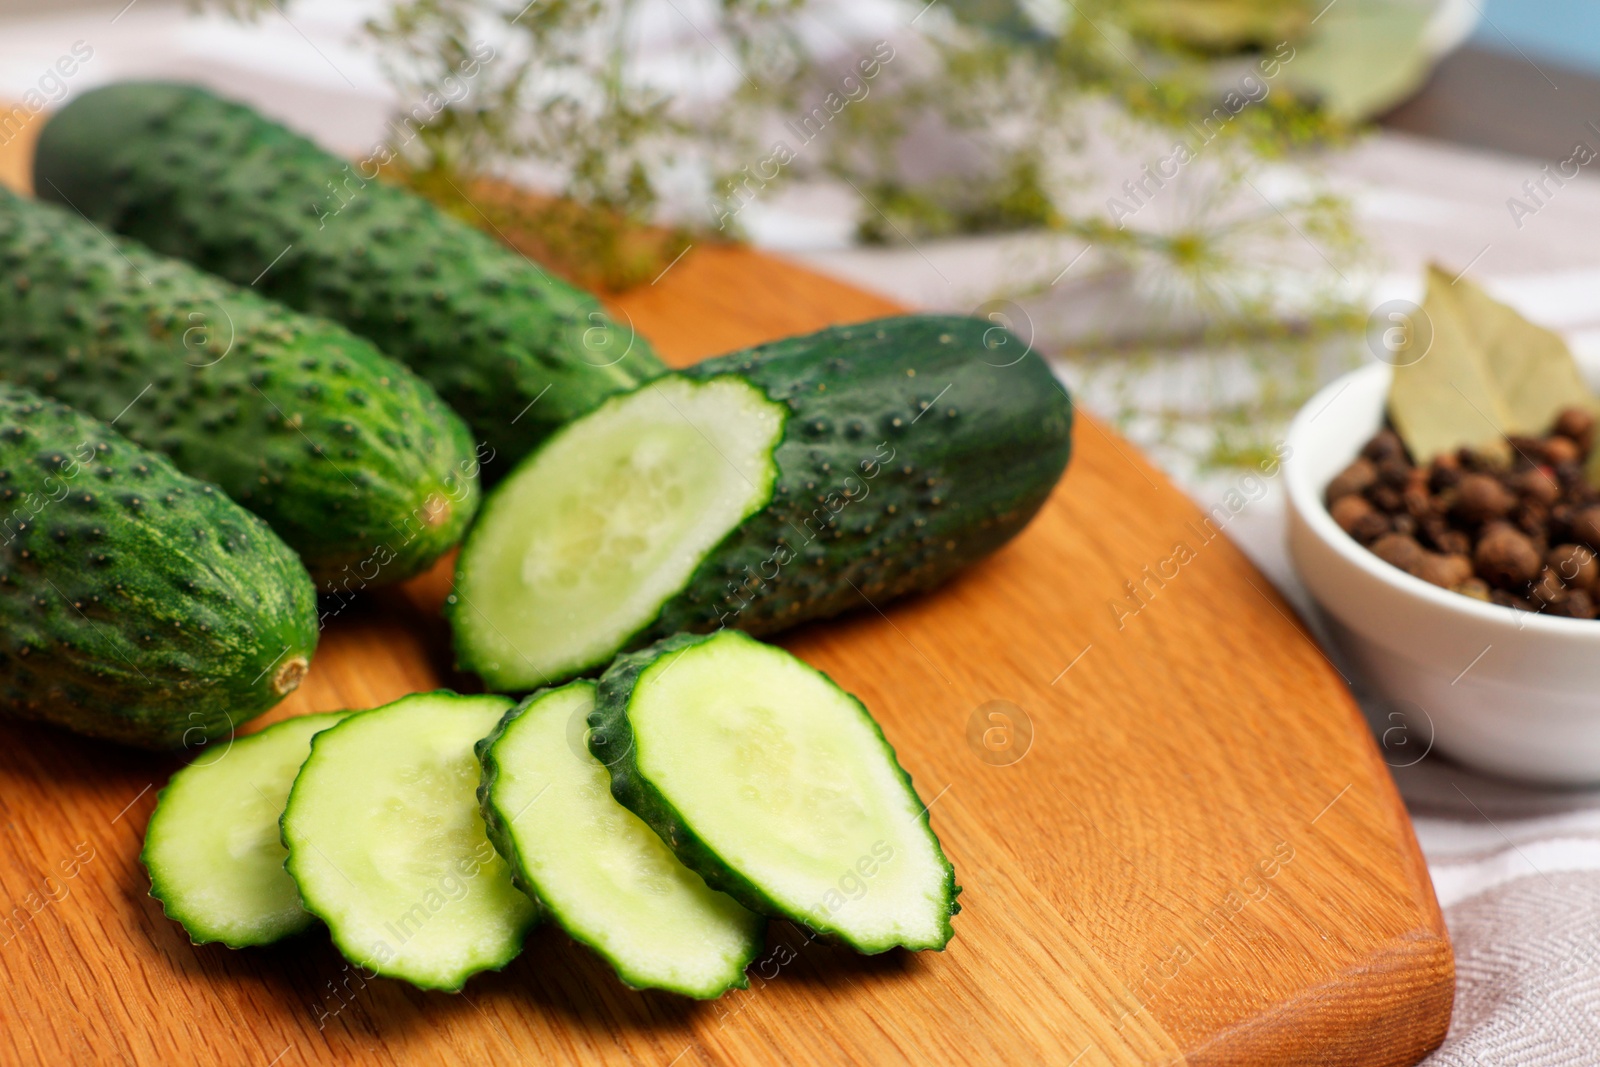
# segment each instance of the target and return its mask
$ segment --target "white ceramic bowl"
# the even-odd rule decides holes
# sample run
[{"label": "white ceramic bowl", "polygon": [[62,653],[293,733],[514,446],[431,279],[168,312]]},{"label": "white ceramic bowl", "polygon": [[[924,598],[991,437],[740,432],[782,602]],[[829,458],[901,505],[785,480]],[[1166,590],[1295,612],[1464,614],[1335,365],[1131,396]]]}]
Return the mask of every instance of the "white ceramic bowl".
[{"label": "white ceramic bowl", "polygon": [[1502,775],[1550,784],[1600,783],[1600,620],[1575,620],[1495,606],[1431,585],[1383,562],[1339,529],[1322,502],[1325,487],[1381,426],[1391,371],[1375,364],[1337,379],[1311,400],[1291,424],[1284,470],[1287,490],[1289,551],[1300,577],[1317,604],[1340,651],[1376,696],[1419,706],[1431,724],[1433,746],[1459,761]]}]

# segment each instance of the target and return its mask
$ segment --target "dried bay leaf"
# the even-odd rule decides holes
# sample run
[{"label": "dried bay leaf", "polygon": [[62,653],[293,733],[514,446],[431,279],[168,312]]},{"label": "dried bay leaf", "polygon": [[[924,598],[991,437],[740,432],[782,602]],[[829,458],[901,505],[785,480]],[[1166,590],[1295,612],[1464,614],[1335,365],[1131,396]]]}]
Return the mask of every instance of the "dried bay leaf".
[{"label": "dried bay leaf", "polygon": [[1482,450],[1502,450],[1510,417],[1462,302],[1454,291],[1449,277],[1436,266],[1429,266],[1422,310],[1432,325],[1432,344],[1422,358],[1394,369],[1388,400],[1389,417],[1417,464],[1425,464],[1438,455],[1466,446]]},{"label": "dried bay leaf", "polygon": [[1600,406],[1583,379],[1562,337],[1530,322],[1465,278],[1454,281],[1438,265],[1429,265],[1423,309],[1433,332],[1432,346],[1419,361],[1395,368],[1389,398],[1389,417],[1418,464],[1461,447],[1505,454],[1505,435],[1543,435],[1563,408],[1581,407],[1600,412]]},{"label": "dried bay leaf", "polygon": [[1473,333],[1486,353],[1490,374],[1500,388],[1511,433],[1526,435],[1546,434],[1563,408],[1574,407],[1596,408],[1596,403],[1565,341],[1558,334],[1530,322],[1505,305],[1496,302],[1478,286],[1463,279],[1454,285],[1461,305],[1473,327]]},{"label": "dried bay leaf", "polygon": [[1379,115],[1405,100],[1425,81],[1439,54],[1429,29],[1443,0],[1338,0],[1334,3],[1319,3],[1312,30],[1305,41],[1295,41],[1296,55],[1282,69],[1296,93],[1318,101],[1323,113],[1337,120],[1354,123]]}]

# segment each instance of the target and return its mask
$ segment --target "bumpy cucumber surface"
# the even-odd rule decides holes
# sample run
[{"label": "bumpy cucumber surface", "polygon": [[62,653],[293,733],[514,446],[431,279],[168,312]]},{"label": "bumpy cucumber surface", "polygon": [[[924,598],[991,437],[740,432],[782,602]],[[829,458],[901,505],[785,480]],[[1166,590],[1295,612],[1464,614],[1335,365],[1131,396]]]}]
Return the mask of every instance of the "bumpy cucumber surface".
[{"label": "bumpy cucumber surface", "polygon": [[393,147],[380,145],[360,164],[338,158],[244,106],[220,99],[196,87],[127,82],[85,92],[55,115],[42,133],[35,162],[35,187],[43,197],[69,201],[95,221],[302,310],[340,321],[428,379],[499,455],[487,474],[502,472],[558,426],[663,370],[643,339],[610,319],[593,297],[556,279],[473,227],[447,215],[422,198],[375,178],[379,167],[393,157]]},{"label": "bumpy cucumber surface", "polygon": [[459,661],[499,690],[531,689],[604,665],[617,652],[675,633],[732,626],[758,635],[934,587],[1020,532],[1044,502],[1069,460],[1072,404],[1043,361],[1001,328],[977,319],[915,315],[832,329],[713,359],[614,399],[557,434],[496,488],[463,548],[449,612]]},{"label": "bumpy cucumber surface", "polygon": [[136,446],[97,420],[17,387],[0,384],[0,710],[15,716],[55,723],[85,734],[148,748],[197,748],[276,704],[304,678],[318,631],[314,585],[294,553],[263,523],[212,486],[179,473],[165,458]]},{"label": "bumpy cucumber surface", "polygon": [[701,877],[683,866],[650,828],[611,796],[608,772],[585,747],[586,723],[595,703],[595,682],[582,681],[531,695],[509,713],[478,748],[484,771],[479,797],[492,841],[511,865],[514,878],[568,934],[597,951],[631,987],[662,989],[699,998],[715,998],[731,988],[748,986],[745,970],[762,948],[765,920],[704,883]]},{"label": "bumpy cucumber surface", "polygon": [[953,934],[950,920],[959,910],[954,872],[930,826],[927,810],[882,732],[860,701],[790,654],[731,629],[708,635],[679,635],[618,659],[601,678],[589,748],[611,773],[613,795],[654,829],[707,884],[762,912],[787,917],[869,954],[892,948],[942,949]]},{"label": "bumpy cucumber surface", "polygon": [[382,975],[404,979],[421,988],[457,991],[473,973],[504,967],[519,953],[527,931],[539,917],[535,902],[513,886],[508,867],[489,841],[475,795],[481,771],[473,745],[492,731],[512,702],[499,696],[463,696],[443,691],[409,696],[378,709],[355,714],[314,738],[311,752],[294,783],[280,824],[287,866],[306,909],[325,921],[336,944],[349,961]]},{"label": "bumpy cucumber surface", "polygon": [[71,211],[0,192],[0,378],[46,393],[109,422],[140,445],[164,452],[179,469],[217,484],[237,502],[262,516],[299,553],[323,588],[348,590],[400,580],[421,571],[460,539],[478,504],[477,460],[468,430],[425,382],[336,324],[290,311],[258,295],[130,242],[111,239]]},{"label": "bumpy cucumber surface", "polygon": [[340,722],[348,712],[336,712],[295,717],[206,753],[175,774],[161,793],[147,827],[141,859],[151,878],[151,896],[162,902],[166,915],[181,924],[195,944],[221,942],[233,948],[267,944],[307,929],[316,920],[301,907],[297,890],[283,866],[287,853],[280,841],[279,823],[294,779],[309,752],[312,736]]}]

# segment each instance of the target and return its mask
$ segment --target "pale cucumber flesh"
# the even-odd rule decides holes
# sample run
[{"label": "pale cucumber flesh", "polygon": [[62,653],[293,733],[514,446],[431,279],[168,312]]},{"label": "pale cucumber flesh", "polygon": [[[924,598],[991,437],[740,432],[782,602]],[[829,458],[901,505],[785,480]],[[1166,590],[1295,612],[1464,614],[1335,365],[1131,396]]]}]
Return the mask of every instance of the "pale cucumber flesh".
[{"label": "pale cucumber flesh", "polygon": [[491,731],[512,702],[499,696],[462,696],[444,692],[413,695],[378,709],[357,714],[318,737],[294,785],[281,826],[290,870],[307,909],[323,920],[344,956],[358,966],[426,988],[457,990],[475,972],[502,967],[516,955],[538,912],[533,902],[513,886],[508,867],[490,844],[475,796],[480,772],[473,744]]},{"label": "pale cucumber flesh", "polygon": [[141,858],[152,880],[151,895],[162,902],[166,915],[182,924],[194,943],[220,942],[234,948],[267,944],[308,928],[316,919],[302,908],[295,884],[282,867],[287,854],[279,838],[279,822],[295,777],[310,750],[312,736],[340,722],[348,712],[335,712],[293,718],[209,751],[174,775],[162,792],[148,824]]},{"label": "pale cucumber flesh", "polygon": [[871,953],[893,947],[940,948],[949,940],[955,890],[952,871],[926,821],[926,809],[896,761],[894,753],[861,703],[795,656],[728,629],[690,647],[660,657],[640,674],[627,707],[638,771],[672,806],[687,826],[725,865],[758,889],[783,914]]},{"label": "pale cucumber flesh", "polygon": [[501,849],[511,855],[519,877],[569,935],[593,948],[612,965],[626,983],[637,988],[658,988],[700,998],[714,998],[732,987],[746,985],[745,969],[760,950],[765,922],[686,868],[645,823],[612,798],[608,771],[584,746],[581,727],[594,707],[595,683],[579,682],[532,697],[483,753],[489,790],[485,800],[500,828]]},{"label": "pale cucumber flesh", "polygon": [[557,682],[608,662],[628,640],[656,619],[663,604],[684,588],[702,559],[738,525],[769,501],[778,471],[771,456],[783,434],[785,410],[752,385],[731,376],[698,382],[670,376],[612,400],[551,438],[494,492],[463,550],[451,610],[461,661],[497,689],[525,690]]}]

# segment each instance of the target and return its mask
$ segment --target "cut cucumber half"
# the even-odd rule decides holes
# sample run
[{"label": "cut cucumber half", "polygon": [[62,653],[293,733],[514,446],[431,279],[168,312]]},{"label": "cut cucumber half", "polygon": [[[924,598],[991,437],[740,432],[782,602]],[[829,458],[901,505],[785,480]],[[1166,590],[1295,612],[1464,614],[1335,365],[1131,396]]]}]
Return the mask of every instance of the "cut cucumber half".
[{"label": "cut cucumber half", "polygon": [[475,797],[480,771],[473,744],[492,731],[512,702],[502,696],[464,696],[441,691],[409,696],[381,708],[359,713],[317,736],[290,793],[280,830],[289,855],[286,864],[306,909],[325,921],[336,945],[349,961],[384,976],[404,979],[421,988],[457,991],[474,973],[503,967],[517,955],[538,914],[536,904],[512,885],[509,869],[490,843]]},{"label": "cut cucumber half", "polygon": [[959,889],[922,803],[881,730],[859,701],[795,656],[727,629],[709,636],[679,635],[617,660],[601,678],[589,748],[611,773],[613,795],[654,829],[688,867],[749,908],[801,922],[869,954],[894,948],[942,949],[952,936]]},{"label": "cut cucumber half", "polygon": [[285,851],[279,837],[279,823],[293,782],[308,753],[314,735],[339,723],[348,711],[295,717],[234,741],[220,756],[212,751],[176,773],[162,791],[147,826],[141,859],[151,878],[150,895],[161,902],[166,915],[181,924],[195,944],[219,942],[234,948],[267,944],[309,928],[316,919],[302,908],[296,886],[284,869]]},{"label": "cut cucumber half", "polygon": [[701,558],[769,497],[776,470],[770,455],[782,432],[785,411],[749,384],[732,378],[700,383],[671,378],[609,401],[588,417],[566,427],[510,475],[472,535],[471,566],[459,569],[451,605],[461,659],[493,688],[523,690],[556,682],[609,662],[618,648],[659,615],[662,604],[685,585]]},{"label": "cut cucumber half", "polygon": [[492,841],[511,864],[515,880],[575,939],[593,948],[634,988],[657,988],[707,1000],[749,983],[744,972],[762,948],[766,920],[709,886],[680,862],[648,826],[611,796],[608,772],[584,746],[582,727],[594,708],[595,682],[581,681],[531,695],[503,719],[497,731],[478,745],[485,775],[479,793]]},{"label": "cut cucumber half", "polygon": [[1069,461],[1072,403],[1041,357],[991,320],[945,316],[909,316],[835,328],[718,357],[610,400],[556,434],[518,466],[488,500],[459,557],[455,589],[447,604],[458,661],[497,691],[527,691],[601,668],[617,654],[674,634],[733,627],[758,635],[935,587],[1016,535],[1043,505]]}]

